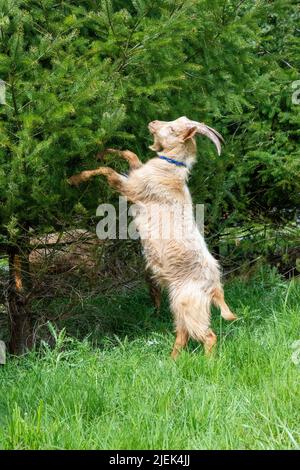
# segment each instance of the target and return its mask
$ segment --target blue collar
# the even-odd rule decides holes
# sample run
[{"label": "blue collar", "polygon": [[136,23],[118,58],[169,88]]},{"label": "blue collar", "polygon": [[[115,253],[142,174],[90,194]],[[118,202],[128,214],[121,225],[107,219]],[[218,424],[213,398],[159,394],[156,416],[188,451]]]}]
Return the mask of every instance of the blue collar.
[{"label": "blue collar", "polygon": [[177,165],[175,166],[180,166],[187,167],[187,165],[183,162],[178,161],[168,157],[164,156],[158,156],[158,158],[162,159],[168,162]]}]

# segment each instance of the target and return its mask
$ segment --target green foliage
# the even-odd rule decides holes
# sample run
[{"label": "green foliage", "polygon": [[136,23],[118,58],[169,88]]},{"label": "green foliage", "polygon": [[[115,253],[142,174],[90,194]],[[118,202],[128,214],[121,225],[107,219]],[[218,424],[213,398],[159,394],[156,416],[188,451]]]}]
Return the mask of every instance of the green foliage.
[{"label": "green foliage", "polygon": [[[201,160],[195,169],[192,182],[195,198],[207,202],[206,218],[210,231],[222,233],[225,227],[238,223],[259,222],[278,224],[295,217],[295,213],[300,204],[300,160],[299,141],[300,107],[292,103],[292,83],[299,78],[300,63],[299,58],[300,35],[296,25],[300,18],[296,2],[286,1],[268,2],[214,2],[216,15],[212,15],[211,1],[201,18],[204,26],[197,32],[198,54],[193,59],[201,69],[190,81],[190,91],[195,112],[212,122],[225,135],[226,145],[221,159],[204,156],[201,150]],[[192,42],[191,55],[197,50],[196,42]],[[218,27],[212,27],[218,17]]]},{"label": "green foliage", "polygon": [[[76,168],[77,160],[88,162],[90,157],[110,137],[116,132],[124,118],[124,108],[120,102],[108,60],[101,60],[91,41],[87,41],[80,28],[84,30],[83,17],[86,9],[79,9],[77,15],[70,16],[72,5],[63,7],[64,12],[55,7],[55,2],[44,3],[21,1],[17,2],[1,1],[2,14],[7,13],[7,19],[1,30],[2,40],[0,48],[7,61],[1,61],[1,75],[7,83],[7,105],[1,107],[0,151],[1,171],[0,183],[1,205],[1,220],[7,227],[15,221],[21,227],[32,227],[38,230],[59,224],[70,216],[70,211],[78,196],[66,186],[67,169]],[[3,233],[10,239],[12,234],[8,229]],[[93,20],[87,18],[88,25]]]}]

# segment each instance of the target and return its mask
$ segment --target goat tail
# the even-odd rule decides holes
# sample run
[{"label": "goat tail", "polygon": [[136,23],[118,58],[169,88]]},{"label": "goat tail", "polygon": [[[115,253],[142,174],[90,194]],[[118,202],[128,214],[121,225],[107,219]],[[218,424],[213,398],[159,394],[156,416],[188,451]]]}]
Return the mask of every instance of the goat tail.
[{"label": "goat tail", "polygon": [[224,298],[224,292],[222,287],[220,286],[219,286],[213,290],[212,295],[212,301],[214,305],[220,309],[221,316],[226,320],[229,321],[235,320],[237,318],[235,314],[231,311]]}]

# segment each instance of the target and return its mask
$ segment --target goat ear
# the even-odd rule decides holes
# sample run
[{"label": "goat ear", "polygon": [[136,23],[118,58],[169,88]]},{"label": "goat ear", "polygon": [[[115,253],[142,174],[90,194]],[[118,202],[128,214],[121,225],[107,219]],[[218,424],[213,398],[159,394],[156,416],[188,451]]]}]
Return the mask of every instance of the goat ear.
[{"label": "goat ear", "polygon": [[196,125],[185,130],[183,134],[182,139],[184,142],[193,137],[197,133],[197,129]]}]

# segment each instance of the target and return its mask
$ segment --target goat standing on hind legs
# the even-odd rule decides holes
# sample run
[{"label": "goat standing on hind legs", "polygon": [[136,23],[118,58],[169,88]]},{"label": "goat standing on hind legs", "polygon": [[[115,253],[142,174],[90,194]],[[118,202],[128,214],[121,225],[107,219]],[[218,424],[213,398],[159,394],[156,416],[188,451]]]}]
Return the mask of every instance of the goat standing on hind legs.
[{"label": "goat standing on hind legs", "polygon": [[[237,319],[224,300],[218,262],[210,253],[194,219],[191,196],[186,183],[190,171],[196,159],[196,134],[204,134],[212,140],[220,155],[222,138],[218,132],[204,124],[182,117],[172,122],[154,121],[149,124],[149,129],[154,138],[154,143],[150,148],[157,152],[157,156],[143,164],[135,154],[129,151],[118,151],[110,150],[128,161],[131,169],[127,177],[120,175],[111,168],[103,167],[90,171],[85,171],[70,178],[69,182],[76,185],[96,175],[104,175],[112,187],[116,189],[131,202],[137,204],[134,219],[143,247],[147,265],[157,283],[168,290],[171,308],[174,318],[176,330],[176,338],[171,357],[175,358],[191,337],[203,343],[207,355],[211,352],[218,339],[210,326],[210,307],[211,303],[220,308],[222,317],[227,320]],[[165,234],[166,222],[174,229]]]}]

